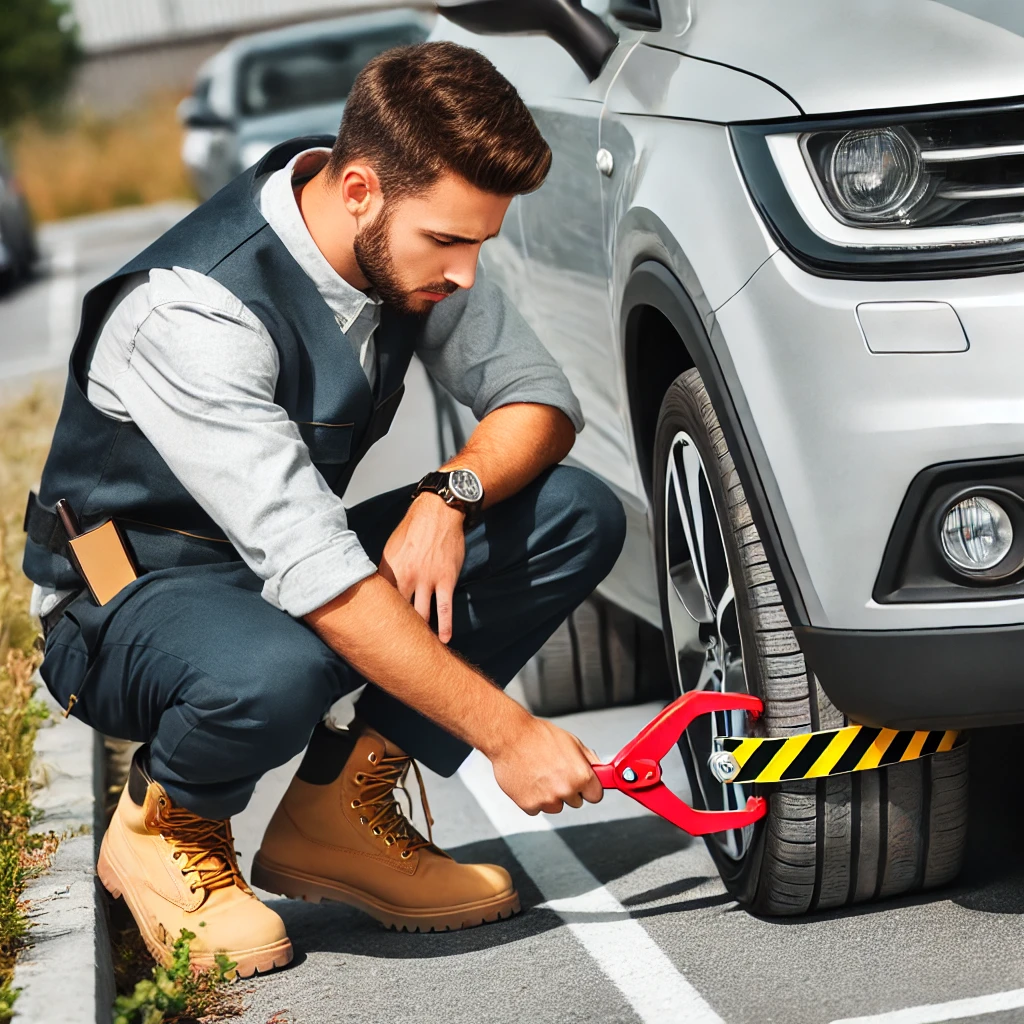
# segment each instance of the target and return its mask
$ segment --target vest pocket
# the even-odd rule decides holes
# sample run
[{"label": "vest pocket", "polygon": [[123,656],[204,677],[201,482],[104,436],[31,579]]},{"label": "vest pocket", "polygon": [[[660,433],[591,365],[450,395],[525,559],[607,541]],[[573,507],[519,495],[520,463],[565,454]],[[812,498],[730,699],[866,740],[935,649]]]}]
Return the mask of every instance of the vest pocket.
[{"label": "vest pocket", "polygon": [[313,464],[343,464],[349,460],[355,427],[353,423],[333,424],[314,422],[298,422],[299,432],[310,452]]}]

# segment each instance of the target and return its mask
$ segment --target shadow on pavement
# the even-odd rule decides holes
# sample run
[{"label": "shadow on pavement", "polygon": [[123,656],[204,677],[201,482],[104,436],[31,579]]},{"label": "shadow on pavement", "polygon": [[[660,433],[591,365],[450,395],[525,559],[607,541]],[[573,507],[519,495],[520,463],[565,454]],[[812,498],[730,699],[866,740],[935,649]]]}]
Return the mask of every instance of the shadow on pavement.
[{"label": "shadow on pavement", "polygon": [[266,901],[283,919],[294,946],[308,953],[315,951],[394,959],[410,959],[452,956],[506,945],[555,929],[563,923],[554,911],[535,908],[544,900],[530,878],[521,869],[502,840],[496,839],[466,845],[450,851],[457,860],[464,862],[486,862],[500,864],[509,871],[520,894],[524,912],[510,919],[456,932],[432,933],[400,933],[385,928],[365,914],[342,903],[325,902],[318,905],[289,900]]},{"label": "shadow on pavement", "polygon": [[[519,865],[503,840],[495,839],[462,846],[449,851],[460,862],[487,862],[500,864],[509,871],[520,894],[523,912],[511,919],[457,932],[419,934],[398,933],[384,928],[365,914],[342,903],[309,904],[290,900],[267,901],[282,916],[296,949],[395,959],[442,957],[464,954],[517,942],[563,926],[563,917],[541,905],[545,899]],[[558,833],[601,884],[606,884],[688,845],[693,840],[665,821],[634,818],[559,829]],[[726,893],[618,914],[580,916],[588,922],[674,913],[699,906],[731,902]],[[685,879],[629,898],[630,907],[680,894],[707,882],[707,877]],[[565,889],[548,893],[546,898],[557,899],[579,894],[578,878],[566,880]],[[516,843],[549,841],[550,832],[517,835]]]},{"label": "shadow on pavement", "polygon": [[966,909],[992,913],[1024,913],[1024,814],[1016,802],[1016,786],[1020,785],[1020,753],[1024,747],[1024,726],[1012,726],[974,732],[971,745],[970,768],[970,821],[965,868],[951,897],[954,903]]}]

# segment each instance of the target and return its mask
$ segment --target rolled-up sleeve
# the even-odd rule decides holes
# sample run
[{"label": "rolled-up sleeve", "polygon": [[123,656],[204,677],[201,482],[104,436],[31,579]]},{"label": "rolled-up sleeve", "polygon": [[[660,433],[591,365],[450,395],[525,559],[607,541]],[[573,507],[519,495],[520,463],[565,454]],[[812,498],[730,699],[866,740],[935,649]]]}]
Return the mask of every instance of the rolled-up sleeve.
[{"label": "rolled-up sleeve", "polygon": [[263,598],[296,618],[312,611],[377,570],[348,524],[345,508],[315,468],[295,423],[274,399],[279,367],[277,350],[263,324],[237,298],[213,280],[183,270],[151,272],[148,311],[138,322],[113,386],[126,411],[189,493],[222,529],[251,569],[264,581]]},{"label": "rolled-up sleeve", "polygon": [[564,373],[532,329],[500,288],[481,275],[471,289],[457,292],[437,304],[427,316],[417,352],[428,373],[458,401],[471,408],[478,421],[498,407],[514,403],[534,403],[552,406],[564,412],[578,432],[585,426],[581,407]]}]

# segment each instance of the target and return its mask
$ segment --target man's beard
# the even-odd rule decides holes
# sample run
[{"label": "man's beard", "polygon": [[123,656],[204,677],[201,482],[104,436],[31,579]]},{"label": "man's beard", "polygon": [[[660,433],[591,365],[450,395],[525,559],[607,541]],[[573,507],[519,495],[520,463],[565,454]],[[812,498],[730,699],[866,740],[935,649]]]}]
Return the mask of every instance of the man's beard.
[{"label": "man's beard", "polygon": [[[411,301],[411,292],[405,289],[400,282],[388,240],[388,230],[391,218],[385,206],[370,223],[355,235],[353,245],[354,253],[358,266],[381,300],[403,313],[425,316],[434,305],[426,299],[427,306],[414,306]],[[422,286],[419,290],[450,294],[457,290],[458,286],[446,281]]]}]

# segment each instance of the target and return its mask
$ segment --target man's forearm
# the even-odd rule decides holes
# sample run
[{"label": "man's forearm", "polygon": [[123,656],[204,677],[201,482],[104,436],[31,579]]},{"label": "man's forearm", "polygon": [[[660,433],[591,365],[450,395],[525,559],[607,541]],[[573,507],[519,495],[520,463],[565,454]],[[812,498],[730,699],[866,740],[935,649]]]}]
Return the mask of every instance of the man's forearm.
[{"label": "man's forearm", "polygon": [[526,403],[517,403],[497,408],[483,418],[460,453],[444,465],[441,469],[466,468],[473,470],[482,482],[485,493],[484,507],[488,507],[518,492],[544,470],[562,460],[572,447],[575,439],[575,428],[567,416],[560,410],[552,406]]},{"label": "man's forearm", "polygon": [[380,575],[371,575],[330,602],[305,617],[323,641],[368,679],[492,759],[525,727],[532,717],[486,678],[447,649],[399,592]]}]

